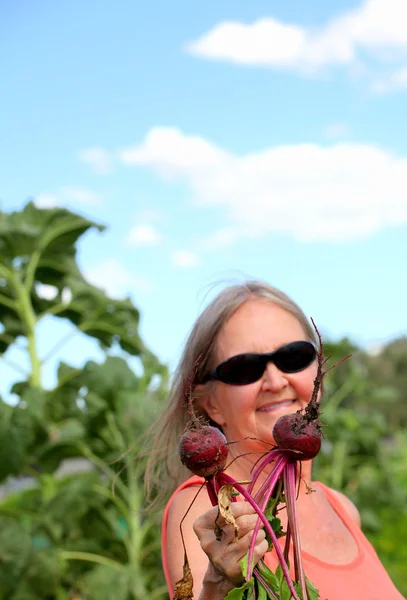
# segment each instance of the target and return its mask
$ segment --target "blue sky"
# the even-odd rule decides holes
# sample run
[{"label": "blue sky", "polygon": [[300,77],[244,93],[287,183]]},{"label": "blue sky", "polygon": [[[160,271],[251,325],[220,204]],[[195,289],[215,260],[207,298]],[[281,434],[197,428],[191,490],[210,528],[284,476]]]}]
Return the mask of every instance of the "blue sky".
[{"label": "blue sky", "polygon": [[[407,6],[404,0],[284,2],[206,2],[196,6],[181,0],[151,3],[61,0],[57,3],[16,0],[0,7],[0,63],[2,106],[0,121],[0,209],[7,211],[20,208],[30,196],[41,206],[62,205],[109,226],[106,234],[89,233],[80,244],[79,259],[87,278],[117,297],[129,294],[141,311],[141,333],[152,350],[173,369],[191,324],[210,297],[225,283],[253,276],[264,279],[291,294],[329,337],[347,336],[368,348],[407,333],[406,297],[407,221],[407,143],[406,139],[407,76]],[[76,337],[48,363],[43,374],[50,385],[59,359],[79,365],[89,358],[102,358],[95,344]],[[42,356],[69,326],[47,322],[38,331]],[[6,395],[11,383],[21,377],[2,361],[0,365],[0,394]],[[7,358],[23,364],[17,350]]]}]

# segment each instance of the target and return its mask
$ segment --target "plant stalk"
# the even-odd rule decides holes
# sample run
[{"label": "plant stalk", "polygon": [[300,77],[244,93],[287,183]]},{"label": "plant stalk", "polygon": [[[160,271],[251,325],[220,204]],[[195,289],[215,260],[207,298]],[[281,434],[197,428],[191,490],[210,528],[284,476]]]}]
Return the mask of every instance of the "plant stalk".
[{"label": "plant stalk", "polygon": [[29,376],[29,382],[31,386],[40,388],[42,383],[41,378],[41,362],[37,351],[36,330],[37,319],[31,302],[30,295],[31,290],[27,290],[20,280],[17,273],[15,272],[11,274],[11,283],[14,289],[16,297],[16,302],[15,309],[18,313],[21,320],[24,326],[28,344],[28,349],[31,365],[31,372]]}]

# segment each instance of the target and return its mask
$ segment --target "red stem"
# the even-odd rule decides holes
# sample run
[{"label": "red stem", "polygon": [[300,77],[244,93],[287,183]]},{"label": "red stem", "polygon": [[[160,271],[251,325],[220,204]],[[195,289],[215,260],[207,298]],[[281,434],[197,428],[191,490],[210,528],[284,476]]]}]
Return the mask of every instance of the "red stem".
[{"label": "red stem", "polygon": [[[286,464],[286,457],[281,457],[277,459],[272,471],[267,479],[268,489],[262,498],[262,502],[259,505],[263,513],[267,506],[269,500],[273,493],[279,478]],[[260,517],[259,517],[254,528],[249,549],[248,562],[248,568],[246,580],[249,581],[252,575],[252,563],[256,537],[260,527],[261,521]]]},{"label": "red stem", "polygon": [[289,462],[284,469],[284,482],[287,506],[287,512],[288,520],[292,534],[294,556],[295,578],[300,585],[303,600],[308,600],[308,595],[302,559],[301,548],[299,531],[297,513],[295,500],[296,494],[296,482],[297,474],[295,462]]},{"label": "red stem", "polygon": [[219,474],[219,478],[225,483],[232,483],[235,488],[255,510],[264,524],[266,530],[272,540],[274,546],[285,578],[292,596],[296,600],[300,600],[296,592],[292,582],[287,564],[284,558],[283,552],[279,544],[276,536],[267,518],[251,495],[245,488],[224,472],[223,472]]},{"label": "red stem", "polygon": [[252,492],[255,484],[259,476],[263,471],[266,466],[276,458],[281,455],[281,451],[278,449],[276,449],[271,451],[261,460],[252,473],[251,481],[247,488],[250,494]]}]

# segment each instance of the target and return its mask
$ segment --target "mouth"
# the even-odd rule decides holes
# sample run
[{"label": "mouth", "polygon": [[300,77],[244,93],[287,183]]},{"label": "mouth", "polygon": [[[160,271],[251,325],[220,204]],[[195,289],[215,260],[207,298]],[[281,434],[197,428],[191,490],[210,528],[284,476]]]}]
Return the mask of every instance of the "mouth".
[{"label": "mouth", "polygon": [[272,402],[265,405],[257,409],[256,412],[276,412],[282,409],[283,408],[291,407],[296,401],[295,399],[286,399],[288,400],[284,400],[276,402]]}]

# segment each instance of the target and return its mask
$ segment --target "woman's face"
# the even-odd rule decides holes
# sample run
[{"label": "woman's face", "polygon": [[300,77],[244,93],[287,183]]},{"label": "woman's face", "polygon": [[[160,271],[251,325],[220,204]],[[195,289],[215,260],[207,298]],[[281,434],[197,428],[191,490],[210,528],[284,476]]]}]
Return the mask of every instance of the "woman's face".
[{"label": "woman's face", "polygon": [[[274,444],[272,433],[273,427],[278,418],[285,414],[292,413],[306,406],[312,395],[314,379],[316,375],[317,365],[315,360],[311,365],[301,372],[291,374],[280,371],[273,363],[269,362],[261,379],[251,384],[238,386],[216,381],[205,407],[210,417],[221,426],[229,441],[241,440],[247,436],[256,438]],[[261,353],[273,351],[290,342],[309,339],[298,320],[289,312],[262,299],[255,299],[247,302],[238,309],[225,325],[218,338],[216,349],[215,366],[235,355],[247,352]],[[249,449],[257,448],[264,450],[264,445],[251,441],[244,444]]]}]

